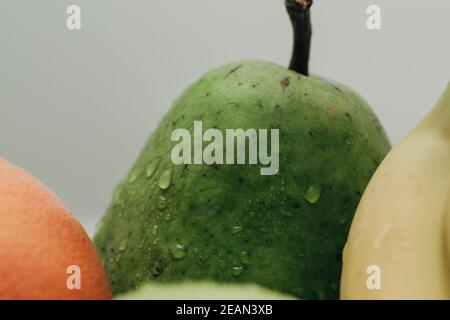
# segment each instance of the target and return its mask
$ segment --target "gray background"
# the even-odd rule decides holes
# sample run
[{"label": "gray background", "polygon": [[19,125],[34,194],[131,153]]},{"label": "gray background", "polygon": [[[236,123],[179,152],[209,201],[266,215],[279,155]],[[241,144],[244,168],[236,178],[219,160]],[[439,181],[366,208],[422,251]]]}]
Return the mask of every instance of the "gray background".
[{"label": "gray background", "polygon": [[[0,155],[12,162],[28,169],[63,198],[91,234],[97,221],[107,207],[114,187],[126,173],[150,134],[173,101],[192,82],[209,69],[238,59],[253,58],[269,60],[282,65],[288,64],[291,48],[291,31],[282,0],[120,0],[38,0],[0,0]],[[314,28],[311,67],[313,73],[341,82],[353,88],[367,99],[381,119],[392,141],[396,142],[428,112],[449,81],[450,59],[450,1],[446,0],[344,0],[316,0],[313,10]],[[65,26],[66,9],[69,4],[79,4],[82,10],[82,31],[68,31]],[[369,31],[366,27],[366,9],[371,3],[382,7],[383,31]]]}]

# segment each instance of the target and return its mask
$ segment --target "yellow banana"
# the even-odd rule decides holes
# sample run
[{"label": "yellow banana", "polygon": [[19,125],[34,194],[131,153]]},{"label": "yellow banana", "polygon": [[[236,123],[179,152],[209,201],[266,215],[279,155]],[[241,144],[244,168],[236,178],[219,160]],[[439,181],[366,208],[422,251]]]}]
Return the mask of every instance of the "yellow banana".
[{"label": "yellow banana", "polygon": [[425,119],[391,151],[376,172],[365,192],[356,213],[343,255],[343,267],[341,285],[341,299],[450,299],[450,82],[442,97]]}]

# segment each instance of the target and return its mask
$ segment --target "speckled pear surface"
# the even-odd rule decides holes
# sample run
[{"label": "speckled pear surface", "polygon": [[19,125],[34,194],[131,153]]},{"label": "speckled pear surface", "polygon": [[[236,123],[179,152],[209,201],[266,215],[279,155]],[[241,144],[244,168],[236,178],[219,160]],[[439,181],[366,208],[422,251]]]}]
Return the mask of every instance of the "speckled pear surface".
[{"label": "speckled pear surface", "polygon": [[[103,259],[114,293],[123,293],[148,281],[167,282],[191,279],[204,279],[227,283],[253,282],[304,299],[330,299],[338,297],[342,251],[353,216],[361,195],[373,173],[391,147],[377,118],[363,99],[344,87],[313,77],[308,77],[270,63],[257,61],[240,61],[209,72],[193,85],[178,99],[150,138],[128,176],[116,189],[113,200],[95,235],[95,243]],[[202,121],[204,128],[280,129],[280,170],[278,175],[260,176],[260,167],[253,165],[173,165],[170,156],[174,143],[170,139],[173,130],[179,128],[193,129],[193,121]]]}]

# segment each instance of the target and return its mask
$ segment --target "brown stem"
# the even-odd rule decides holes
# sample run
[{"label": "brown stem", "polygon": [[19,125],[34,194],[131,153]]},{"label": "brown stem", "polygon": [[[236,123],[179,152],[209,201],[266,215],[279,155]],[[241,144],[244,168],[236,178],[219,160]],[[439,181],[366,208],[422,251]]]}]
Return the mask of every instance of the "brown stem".
[{"label": "brown stem", "polygon": [[292,23],[294,34],[294,47],[289,69],[297,72],[306,76],[310,75],[308,66],[309,62],[312,28],[310,14],[310,8],[313,4],[313,0],[285,0],[287,11],[290,17]]}]

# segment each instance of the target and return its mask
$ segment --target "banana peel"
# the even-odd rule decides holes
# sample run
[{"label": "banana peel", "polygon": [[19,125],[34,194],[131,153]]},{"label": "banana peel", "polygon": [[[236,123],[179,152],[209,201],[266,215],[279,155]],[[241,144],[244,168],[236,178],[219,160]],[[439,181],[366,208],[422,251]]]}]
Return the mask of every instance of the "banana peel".
[{"label": "banana peel", "polygon": [[450,299],[450,83],[439,101],[425,119],[390,152],[376,172],[363,195],[355,216],[343,254],[343,267],[341,283],[341,299]]}]

